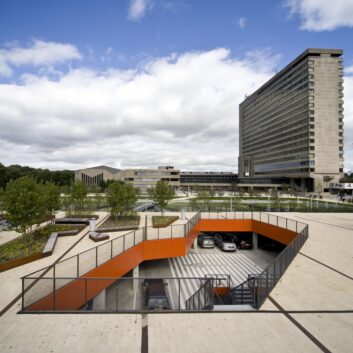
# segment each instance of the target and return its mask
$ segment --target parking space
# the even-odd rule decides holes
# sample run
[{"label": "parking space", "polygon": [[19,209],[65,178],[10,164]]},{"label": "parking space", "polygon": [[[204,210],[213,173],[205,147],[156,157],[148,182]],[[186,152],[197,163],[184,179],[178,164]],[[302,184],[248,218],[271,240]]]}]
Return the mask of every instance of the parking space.
[{"label": "parking space", "polygon": [[[243,252],[239,251],[227,253],[221,251],[217,248],[211,249],[195,249],[195,251],[191,251],[187,256],[169,259],[169,265],[173,277],[204,277],[208,274],[230,274],[234,287],[248,279],[247,278],[248,274],[256,274],[261,272],[262,268],[243,254]],[[198,280],[191,280],[193,281],[181,282],[181,303],[183,303],[200,288],[200,284]]]}]

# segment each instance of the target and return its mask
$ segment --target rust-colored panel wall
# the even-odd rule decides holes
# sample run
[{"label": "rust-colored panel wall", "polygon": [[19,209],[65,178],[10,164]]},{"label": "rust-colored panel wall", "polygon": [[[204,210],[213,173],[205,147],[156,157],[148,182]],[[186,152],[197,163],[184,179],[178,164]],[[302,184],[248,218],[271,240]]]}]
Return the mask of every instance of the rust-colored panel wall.
[{"label": "rust-colored panel wall", "polygon": [[281,228],[278,227],[270,224],[263,223],[259,221],[254,221],[252,222],[253,228],[253,232],[255,232],[258,234],[263,235],[279,242],[285,245],[289,244],[296,236],[297,234],[296,232]]},{"label": "rust-colored panel wall", "polygon": [[216,220],[201,219],[197,224],[195,228],[200,231],[217,232],[252,232],[253,230],[252,224],[253,220],[231,220],[223,219],[225,220],[220,219]]},{"label": "rust-colored panel wall", "polygon": [[[106,288],[114,282],[114,280],[94,280],[92,278],[117,277],[121,277],[145,260],[150,260],[175,257],[186,255],[198,234],[203,231],[237,232],[255,232],[278,241],[284,244],[288,244],[296,235],[295,232],[257,221],[251,220],[200,220],[189,233],[187,237],[155,240],[148,240],[136,245],[98,267],[94,269],[78,279],[71,282],[57,291],[54,299],[53,294],[51,294],[32,305],[26,310],[53,310],[55,305],[55,310],[74,310],[80,307],[88,300],[92,299],[101,291]],[[91,278],[86,282],[87,289],[85,293],[85,283],[84,278]]]}]

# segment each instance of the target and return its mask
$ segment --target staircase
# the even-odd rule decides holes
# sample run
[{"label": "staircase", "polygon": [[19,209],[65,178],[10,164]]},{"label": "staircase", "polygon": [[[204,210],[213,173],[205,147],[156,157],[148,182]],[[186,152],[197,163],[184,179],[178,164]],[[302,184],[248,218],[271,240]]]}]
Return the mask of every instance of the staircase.
[{"label": "staircase", "polygon": [[245,287],[235,287],[231,292],[232,304],[237,305],[244,305],[242,304],[253,305],[254,303],[254,293],[253,288]]}]

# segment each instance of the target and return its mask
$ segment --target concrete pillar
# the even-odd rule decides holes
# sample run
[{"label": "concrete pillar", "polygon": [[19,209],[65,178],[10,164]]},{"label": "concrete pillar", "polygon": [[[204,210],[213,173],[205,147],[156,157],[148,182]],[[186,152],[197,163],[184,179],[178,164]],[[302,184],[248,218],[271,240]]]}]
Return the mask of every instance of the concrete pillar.
[{"label": "concrete pillar", "polygon": [[138,289],[139,280],[135,280],[135,278],[138,279],[139,277],[139,265],[137,266],[133,269],[133,290],[135,293]]},{"label": "concrete pillar", "polygon": [[93,300],[93,310],[101,311],[105,311],[106,299],[106,291],[105,289],[99,293]]},{"label": "concrete pillar", "polygon": [[95,232],[96,230],[96,220],[95,218],[91,218],[89,221],[90,227],[90,232]]},{"label": "concrete pillar", "polygon": [[193,243],[192,248],[195,249],[197,248],[197,237],[196,237]]},{"label": "concrete pillar", "polygon": [[185,220],[185,209],[182,208],[181,213],[181,220]]},{"label": "concrete pillar", "polygon": [[257,233],[253,232],[253,233],[252,237],[253,249],[258,249],[258,237]]}]

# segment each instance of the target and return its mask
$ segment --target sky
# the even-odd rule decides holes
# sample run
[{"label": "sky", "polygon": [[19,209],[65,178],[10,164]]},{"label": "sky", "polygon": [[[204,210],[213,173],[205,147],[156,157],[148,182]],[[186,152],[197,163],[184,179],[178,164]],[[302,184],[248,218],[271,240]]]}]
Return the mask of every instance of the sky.
[{"label": "sky", "polygon": [[53,169],[76,169],[99,165],[106,165],[118,168],[149,168],[161,165],[173,165],[180,170],[221,171],[237,171],[238,143],[238,107],[246,95],[250,94],[307,48],[339,48],[344,50],[344,88],[345,170],[353,170],[353,0],[93,0],[0,0],[0,163],[7,165],[16,164]]}]

